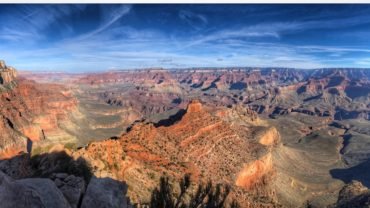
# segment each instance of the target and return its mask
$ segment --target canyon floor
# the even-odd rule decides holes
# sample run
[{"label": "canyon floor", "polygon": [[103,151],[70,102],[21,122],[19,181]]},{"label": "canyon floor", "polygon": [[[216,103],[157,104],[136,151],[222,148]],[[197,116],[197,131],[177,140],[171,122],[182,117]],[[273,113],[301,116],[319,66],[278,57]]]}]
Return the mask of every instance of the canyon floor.
[{"label": "canyon floor", "polygon": [[[236,200],[241,207],[365,207],[369,205],[370,167],[370,71],[363,69],[327,69],[307,70],[276,68],[183,69],[179,70],[150,69],[81,74],[16,72],[14,68],[8,67],[4,63],[1,68],[0,97],[0,157],[0,180],[15,192],[16,187],[28,188],[42,184],[54,194],[56,199],[42,198],[42,190],[34,190],[40,197],[40,203],[47,207],[88,207],[94,197],[92,189],[96,187],[112,190],[111,194],[122,193],[120,198],[110,203],[140,206],[150,203],[152,190],[156,188],[162,175],[167,176],[173,181],[180,180],[184,174],[190,174],[192,183],[199,184],[209,181],[229,185],[231,189],[229,200]],[[91,169],[92,176],[88,177],[82,170],[64,170],[58,160],[62,151],[68,156],[67,164],[83,169],[77,161],[83,160]],[[69,180],[73,181],[73,188],[62,188],[70,184]],[[0,193],[6,193],[5,188],[0,186]],[[46,181],[32,181],[36,177]]]}]

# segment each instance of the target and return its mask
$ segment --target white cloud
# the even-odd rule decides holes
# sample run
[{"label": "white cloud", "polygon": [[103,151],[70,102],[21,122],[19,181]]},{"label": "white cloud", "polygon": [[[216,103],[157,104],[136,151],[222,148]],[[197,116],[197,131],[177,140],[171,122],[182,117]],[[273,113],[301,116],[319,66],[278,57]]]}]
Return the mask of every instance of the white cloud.
[{"label": "white cloud", "polygon": [[208,22],[207,18],[203,15],[199,14],[196,14],[190,11],[182,10],[179,13],[179,17],[183,20],[188,24],[194,28],[198,30],[205,26]]},{"label": "white cloud", "polygon": [[104,12],[103,18],[104,20],[99,27],[92,31],[79,37],[78,39],[86,39],[93,36],[98,34],[106,30],[119,20],[130,12],[131,8],[131,6],[127,5],[122,5],[115,7],[113,9],[106,11],[107,10],[103,10]]}]

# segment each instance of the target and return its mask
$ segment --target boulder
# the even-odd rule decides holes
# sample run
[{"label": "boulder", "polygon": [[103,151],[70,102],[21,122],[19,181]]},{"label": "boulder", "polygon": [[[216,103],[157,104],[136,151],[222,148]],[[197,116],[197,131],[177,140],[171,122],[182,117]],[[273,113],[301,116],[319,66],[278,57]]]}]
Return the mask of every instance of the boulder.
[{"label": "boulder", "polygon": [[50,208],[71,208],[67,201],[62,194],[51,180],[47,179],[35,178],[24,179],[18,180],[14,180],[2,172],[0,170],[0,199],[2,208],[11,208],[18,207],[37,208],[41,207]]},{"label": "boulder", "polygon": [[87,190],[82,202],[81,208],[92,208],[90,207],[99,208],[129,208],[129,200],[126,198],[127,186],[123,183],[110,178],[101,178],[93,177],[88,185]]},{"label": "boulder", "polygon": [[52,176],[55,178],[54,181],[55,184],[58,188],[63,194],[66,199],[69,203],[72,208],[77,208],[79,204],[81,198],[85,191],[85,182],[83,178],[81,177],[77,177],[73,175],[69,175],[64,173],[59,173]]}]

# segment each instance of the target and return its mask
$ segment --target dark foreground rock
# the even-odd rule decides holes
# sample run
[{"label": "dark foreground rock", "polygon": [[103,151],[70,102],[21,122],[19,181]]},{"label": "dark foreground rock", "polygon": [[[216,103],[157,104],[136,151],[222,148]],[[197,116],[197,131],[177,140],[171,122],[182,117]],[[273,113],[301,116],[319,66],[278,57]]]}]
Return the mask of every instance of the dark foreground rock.
[{"label": "dark foreground rock", "polygon": [[1,207],[6,208],[22,207],[33,208],[45,207],[62,208],[71,208],[67,201],[62,194],[55,185],[50,179],[33,178],[17,180],[13,180],[2,172],[0,172],[0,197]]},{"label": "dark foreground rock", "polygon": [[125,196],[127,190],[127,186],[120,182],[118,182],[110,178],[99,178],[93,177],[90,182],[87,189],[86,194],[82,202],[81,208],[89,208],[93,207],[98,208],[128,208],[129,200]]},{"label": "dark foreground rock", "polygon": [[357,181],[352,181],[352,182],[344,186],[340,192],[339,193],[338,200],[336,204],[331,207],[342,208],[350,208],[354,207],[359,208],[366,208],[370,207],[370,190],[364,186],[361,182]]},{"label": "dark foreground rock", "polygon": [[80,207],[87,208],[126,208],[130,207],[128,198],[126,196],[127,186],[121,182],[119,182],[109,178],[99,178],[93,177],[87,187],[86,194],[85,193],[85,182],[83,178],[63,173],[54,174],[51,178],[30,178],[15,180],[10,177],[1,171],[0,172],[0,196],[1,208],[13,208],[17,207],[38,208],[76,208]]}]

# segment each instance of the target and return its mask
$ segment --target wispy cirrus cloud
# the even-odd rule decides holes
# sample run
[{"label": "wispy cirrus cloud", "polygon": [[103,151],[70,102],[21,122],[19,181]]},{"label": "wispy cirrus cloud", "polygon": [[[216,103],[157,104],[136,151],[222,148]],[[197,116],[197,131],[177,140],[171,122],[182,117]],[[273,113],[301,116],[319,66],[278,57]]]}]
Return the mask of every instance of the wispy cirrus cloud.
[{"label": "wispy cirrus cloud", "polygon": [[106,30],[110,27],[115,23],[121,19],[121,18],[129,13],[131,9],[131,6],[129,5],[118,5],[120,6],[115,6],[109,9],[103,9],[103,19],[102,17],[103,21],[100,23],[99,27],[94,29],[94,30],[82,35],[82,36],[77,39],[85,39],[93,36],[102,32]]},{"label": "wispy cirrus cloud", "polygon": [[200,29],[203,27],[205,27],[208,22],[207,17],[201,14],[197,14],[193,12],[185,10],[181,10],[179,13],[179,17],[192,27],[195,29],[199,30]]},{"label": "wispy cirrus cloud", "polygon": [[0,30],[0,39],[4,40],[5,41],[12,41],[17,42],[22,41],[26,39],[39,39],[41,38],[39,34],[38,33],[23,31],[16,30],[5,27]]},{"label": "wispy cirrus cloud", "polygon": [[279,33],[281,30],[281,28],[279,28],[274,25],[270,25],[270,27],[263,25],[264,26],[258,25],[257,26],[243,27],[240,28],[226,29],[214,32],[210,34],[204,35],[196,36],[187,41],[189,42],[183,47],[185,48],[190,47],[204,43],[208,42],[217,41],[222,41],[226,42],[240,38],[259,38],[266,37],[279,39],[280,37]]},{"label": "wispy cirrus cloud", "polygon": [[0,38],[8,41],[25,42],[30,42],[39,41],[48,38],[46,31],[51,25],[55,25],[62,32],[69,32],[73,29],[65,22],[60,20],[76,12],[80,12],[84,10],[85,5],[62,5],[58,6],[44,5],[19,5],[14,9],[15,11],[10,10],[9,13],[6,13],[1,16],[2,20],[0,26]]},{"label": "wispy cirrus cloud", "polygon": [[[221,8],[216,5],[208,8],[195,6],[189,7],[172,5],[167,7],[161,5],[148,7],[141,5],[45,5],[20,7],[8,14],[0,9],[0,41],[4,42],[0,47],[0,54],[12,64],[22,69],[45,70],[93,71],[111,68],[120,69],[147,67],[163,67],[254,66],[271,66],[305,68],[357,66],[362,67],[369,65],[370,42],[360,34],[369,34],[370,29],[362,25],[370,24],[367,12],[370,8],[355,13],[342,9],[340,13],[334,10],[326,11],[316,14],[310,10],[305,13],[305,8],[300,7],[295,14],[293,7],[286,7],[255,9],[247,6]],[[234,16],[232,10],[238,10]]]}]

